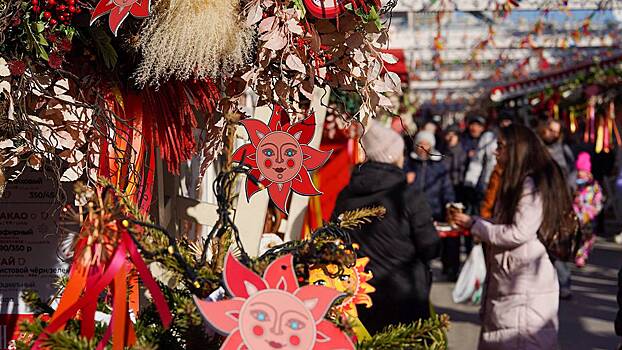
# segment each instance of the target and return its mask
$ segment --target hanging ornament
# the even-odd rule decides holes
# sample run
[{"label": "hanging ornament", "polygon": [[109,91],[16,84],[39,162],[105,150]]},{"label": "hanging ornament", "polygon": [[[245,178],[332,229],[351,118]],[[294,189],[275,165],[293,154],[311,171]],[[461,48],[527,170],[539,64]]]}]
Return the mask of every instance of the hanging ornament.
[{"label": "hanging ornament", "polygon": [[367,283],[373,276],[371,272],[365,272],[365,268],[370,259],[366,257],[357,259],[354,267],[341,266],[341,269],[335,265],[312,266],[309,273],[309,284],[325,286],[335,289],[340,292],[346,293],[350,296],[346,298],[336,306],[338,310],[349,317],[353,324],[353,330],[359,340],[369,339],[370,335],[358,318],[358,314],[356,304],[363,305],[367,308],[373,307],[372,300],[368,294],[375,291],[374,287]]},{"label": "hanging ornament", "polygon": [[138,48],[142,56],[134,77],[140,85],[156,85],[172,77],[182,81],[187,79],[225,76],[245,63],[249,58],[252,51],[252,30],[240,19],[239,0],[173,0],[169,3],[162,1],[157,5],[163,7],[148,19],[141,31],[138,40]]},{"label": "hanging ornament", "polygon": [[[97,349],[103,349],[111,338],[113,350],[122,350],[133,345],[137,341],[133,325],[129,317],[128,293],[135,293],[139,285],[127,286],[133,274],[137,273],[151,296],[165,327],[169,326],[172,316],[165,298],[158,285],[141,256],[134,240],[129,232],[130,222],[117,216],[123,211],[111,187],[100,191],[98,196],[89,202],[87,219],[82,222],[82,229],[76,241],[73,260],[67,285],[56,309],[44,331],[35,342],[33,349],[38,350],[44,348],[44,341],[48,334],[63,330],[68,321],[78,317],[81,322],[81,336],[91,340],[95,334],[95,315],[100,297],[107,289],[112,301],[112,313],[110,323]],[[136,307],[134,313],[139,313]]]},{"label": "hanging ornament", "polygon": [[569,114],[570,124],[570,130],[573,135],[577,130],[577,123],[575,113],[575,111],[573,107],[571,107],[570,110]]},{"label": "hanging ornament", "polygon": [[149,16],[151,7],[150,0],[100,0],[92,14],[90,25],[91,25],[99,18],[109,13],[109,28],[116,37],[118,30],[123,22],[130,14],[135,17],[140,18],[145,18]]},{"label": "hanging ornament", "polygon": [[308,145],[314,136],[316,123],[314,114],[295,124],[289,124],[289,118],[281,106],[275,105],[268,125],[257,119],[246,119],[241,122],[248,134],[251,142],[240,147],[233,155],[233,161],[245,164],[251,167],[250,175],[258,181],[259,185],[255,184],[250,178],[246,182],[246,195],[249,200],[256,193],[264,188],[268,188],[268,193],[271,199],[280,210],[287,214],[287,205],[291,190],[303,196],[313,196],[321,194],[311,180],[309,171],[317,169],[326,163],[332,152],[323,152]]},{"label": "hanging ornament", "polygon": [[227,290],[234,298],[216,302],[204,301],[194,297],[196,303],[201,313],[208,323],[219,332],[228,336],[220,349],[246,349],[250,350],[275,349],[338,349],[343,350],[354,349],[354,344],[343,332],[324,317],[334,301],[343,295],[336,290],[322,286],[310,285],[300,287],[293,266],[293,255],[288,254],[277,259],[268,266],[262,278],[236,260],[230,251],[226,258],[223,275],[224,283]]},{"label": "hanging ornament", "polygon": [[602,152],[604,148],[604,130],[603,121],[605,121],[601,118],[599,118],[598,123],[596,135],[595,146],[595,152],[598,154]]},{"label": "hanging ornament", "polygon": [[[370,12],[370,6],[367,5],[364,0],[303,0],[305,7],[314,17],[328,19],[335,18],[337,17],[346,11],[346,6],[351,4],[352,9],[356,11],[360,9],[366,13]],[[381,8],[381,3],[377,0],[373,0],[371,5],[374,6],[376,10]]]}]

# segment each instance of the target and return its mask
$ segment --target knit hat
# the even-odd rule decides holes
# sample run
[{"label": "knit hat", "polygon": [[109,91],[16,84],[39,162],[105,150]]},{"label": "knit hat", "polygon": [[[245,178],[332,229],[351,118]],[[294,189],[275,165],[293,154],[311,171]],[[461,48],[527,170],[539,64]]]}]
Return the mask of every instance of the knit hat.
[{"label": "knit hat", "polygon": [[469,117],[468,120],[467,119],[469,125],[475,123],[481,124],[481,125],[485,126],[486,124],[486,120],[484,117],[477,115],[476,115]]},{"label": "knit hat", "polygon": [[445,131],[446,135],[448,133],[454,133],[460,136],[461,130],[458,124],[453,124],[448,127],[447,128]]},{"label": "knit hat", "polygon": [[585,152],[581,152],[578,156],[576,163],[577,172],[578,171],[583,171],[592,173],[591,172],[591,157],[589,153]]},{"label": "knit hat", "polygon": [[434,149],[436,144],[436,142],[435,135],[428,131],[421,131],[416,134],[414,141],[415,144],[419,144],[420,142],[424,141],[430,144],[432,149]]},{"label": "knit hat", "polygon": [[404,142],[402,138],[398,133],[391,129],[384,127],[374,120],[370,119],[366,128],[366,131],[362,138],[362,143],[367,159],[373,161],[390,164],[394,163],[404,155]]}]

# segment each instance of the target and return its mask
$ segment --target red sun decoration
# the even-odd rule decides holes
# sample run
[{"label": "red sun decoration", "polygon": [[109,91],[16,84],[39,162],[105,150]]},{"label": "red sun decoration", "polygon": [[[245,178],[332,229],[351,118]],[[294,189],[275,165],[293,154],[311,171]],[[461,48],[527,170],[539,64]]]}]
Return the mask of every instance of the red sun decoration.
[{"label": "red sun decoration", "polygon": [[[314,17],[329,19],[336,18],[346,11],[346,6],[350,5],[353,10],[362,10],[366,13],[370,11],[370,5],[366,4],[366,0],[303,0],[306,8]],[[378,0],[371,0],[371,6],[375,6],[377,11],[381,6],[381,2]]]},{"label": "red sun decoration", "polygon": [[150,13],[150,0],[100,0],[93,12],[92,15],[90,24],[92,25],[97,19],[109,13],[109,26],[114,35],[116,36],[118,30],[122,23],[127,17],[130,14],[135,17],[141,18],[148,17]]},{"label": "red sun decoration", "polygon": [[293,256],[289,254],[281,257],[272,262],[265,271],[263,278],[257,275],[239,262],[229,252],[226,258],[223,275],[225,287],[234,298],[216,302],[204,301],[193,297],[201,313],[211,326],[221,333],[228,336],[222,345],[220,350],[259,350],[282,349],[321,350],[353,350],[354,346],[349,337],[324,317],[335,300],[343,294],[332,288],[314,285],[299,286],[293,267]]},{"label": "red sun decoration", "polygon": [[246,119],[241,122],[248,134],[251,142],[240,147],[233,155],[233,161],[247,165],[251,168],[250,174],[260,182],[261,186],[256,185],[249,178],[246,182],[246,194],[248,199],[263,188],[267,188],[269,196],[277,207],[287,214],[287,204],[291,191],[304,196],[312,196],[321,194],[312,182],[309,171],[320,168],[328,159],[333,151],[326,152],[318,150],[308,145],[314,136],[315,126],[315,117],[313,113],[300,122],[290,125],[289,118],[284,110],[276,104],[268,125],[257,119]]}]

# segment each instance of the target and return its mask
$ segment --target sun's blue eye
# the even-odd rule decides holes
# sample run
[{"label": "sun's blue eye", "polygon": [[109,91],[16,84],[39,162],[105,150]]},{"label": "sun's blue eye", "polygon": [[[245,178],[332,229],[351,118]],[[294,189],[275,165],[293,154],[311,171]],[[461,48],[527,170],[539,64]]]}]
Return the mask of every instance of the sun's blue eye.
[{"label": "sun's blue eye", "polygon": [[264,149],[263,151],[264,155],[265,155],[269,157],[273,156],[274,154],[273,150],[269,149]]},{"label": "sun's blue eye", "polygon": [[251,314],[259,321],[266,321],[267,319],[267,315],[265,312],[261,311],[255,311]]},{"label": "sun's blue eye", "polygon": [[301,322],[296,320],[290,320],[289,323],[289,327],[293,330],[299,330],[303,328],[304,326],[305,325]]},{"label": "sun's blue eye", "polygon": [[287,157],[294,157],[292,156],[296,155],[297,151],[293,149],[289,148],[291,149],[287,149],[285,153]]}]

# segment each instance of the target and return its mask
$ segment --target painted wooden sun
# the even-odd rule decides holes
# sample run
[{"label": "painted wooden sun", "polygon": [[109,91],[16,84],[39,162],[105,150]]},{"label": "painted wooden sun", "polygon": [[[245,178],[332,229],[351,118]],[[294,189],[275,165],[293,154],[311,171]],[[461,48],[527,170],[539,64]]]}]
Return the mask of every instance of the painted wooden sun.
[{"label": "painted wooden sun", "polygon": [[[372,298],[368,295],[376,290],[367,282],[374,277],[372,273],[364,271],[370,259],[365,257],[357,259],[354,268],[350,268],[344,267],[342,274],[338,275],[338,267],[335,265],[328,265],[311,269],[309,280],[310,284],[327,286],[342,292],[348,293],[349,297],[345,298],[342,303],[338,306],[342,311],[354,317],[358,317],[356,306],[358,304],[363,305],[367,308],[372,307]],[[329,273],[327,274],[324,269]],[[332,275],[336,277],[328,276]]]},{"label": "painted wooden sun", "polygon": [[334,289],[313,285],[299,286],[293,267],[293,256],[289,254],[275,260],[267,267],[262,278],[236,260],[231,253],[227,254],[223,275],[225,287],[234,298],[216,302],[206,301],[193,297],[201,313],[212,327],[227,337],[220,350],[267,350],[274,349],[327,350],[354,350],[354,345],[350,338],[332,323],[324,318],[335,299],[339,298],[342,294]]},{"label": "painted wooden sun", "polygon": [[292,190],[300,195],[307,196],[322,195],[312,182],[309,172],[322,166],[328,159],[332,152],[323,152],[308,145],[315,133],[315,117],[313,113],[298,123],[290,124],[286,112],[276,104],[268,125],[257,119],[246,119],[241,122],[248,134],[251,142],[240,147],[233,155],[233,161],[247,165],[251,168],[250,174],[259,181],[259,186],[249,179],[245,183],[247,199],[264,188],[268,188],[268,193],[271,199],[280,210],[287,214],[287,203]]}]

